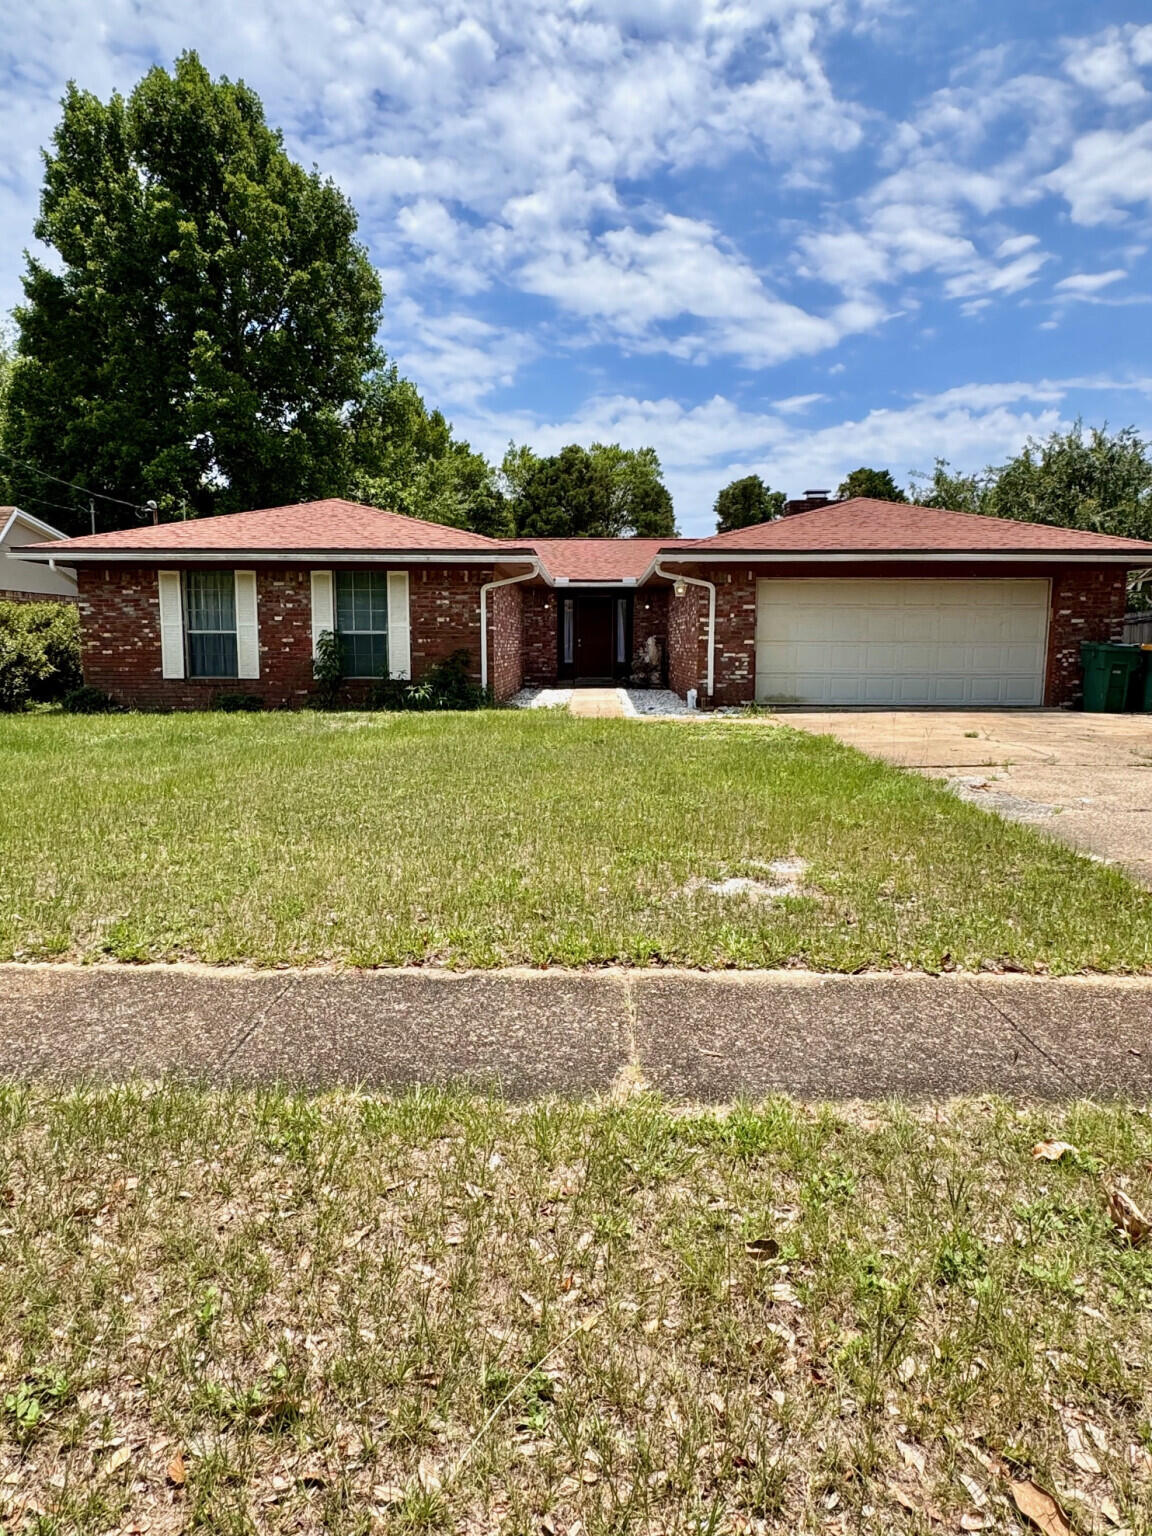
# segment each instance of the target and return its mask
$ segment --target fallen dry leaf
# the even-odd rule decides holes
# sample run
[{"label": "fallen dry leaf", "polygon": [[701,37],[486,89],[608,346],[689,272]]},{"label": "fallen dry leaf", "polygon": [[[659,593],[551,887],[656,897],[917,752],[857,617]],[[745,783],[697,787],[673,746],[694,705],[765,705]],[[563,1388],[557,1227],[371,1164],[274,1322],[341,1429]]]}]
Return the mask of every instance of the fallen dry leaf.
[{"label": "fallen dry leaf", "polygon": [[1037,1143],[1032,1149],[1032,1158],[1054,1162],[1058,1161],[1066,1154],[1076,1155],[1078,1150],[1074,1145],[1058,1140],[1044,1140]]},{"label": "fallen dry leaf", "polygon": [[926,1457],[924,1452],[921,1448],[898,1439],[896,1445],[906,1465],[916,1470],[919,1475],[923,1478],[926,1468]]},{"label": "fallen dry leaf", "polygon": [[942,1523],[943,1517],[939,1510],[930,1505],[922,1505],[899,1485],[893,1482],[888,1482],[887,1487],[888,1494],[904,1508],[911,1512],[923,1515],[934,1523]]},{"label": "fallen dry leaf", "polygon": [[1116,1503],[1109,1497],[1105,1497],[1101,1501],[1099,1506],[1100,1512],[1108,1522],[1114,1526],[1119,1527],[1123,1526],[1123,1518],[1120,1510]]},{"label": "fallen dry leaf", "polygon": [[960,1519],[960,1528],[964,1531],[973,1532],[982,1531],[989,1528],[992,1524],[991,1517],[981,1514],[964,1513]]},{"label": "fallen dry leaf", "polygon": [[187,1480],[186,1467],[182,1453],[177,1452],[169,1462],[166,1469],[166,1474],[168,1482],[177,1487],[184,1487]]},{"label": "fallen dry leaf", "polygon": [[426,1494],[434,1494],[441,1490],[442,1482],[436,1467],[430,1460],[425,1459],[419,1463],[417,1475],[421,1490]]},{"label": "fallen dry leaf", "polygon": [[404,1488],[394,1484],[381,1484],[373,1487],[372,1492],[373,1501],[378,1505],[384,1508],[393,1508],[398,1507],[404,1503],[406,1496]]},{"label": "fallen dry leaf", "polygon": [[1054,1497],[1031,1481],[1013,1481],[1010,1486],[1013,1498],[1019,1511],[1046,1536],[1074,1536],[1073,1529]]},{"label": "fallen dry leaf", "polygon": [[110,1456],[103,1468],[103,1475],[110,1476],[127,1464],[131,1457],[131,1451],[127,1445],[123,1445]]},{"label": "fallen dry leaf", "polygon": [[761,1263],[774,1262],[780,1255],[780,1246],[777,1240],[771,1237],[759,1237],[745,1243],[745,1252],[748,1258],[754,1262]]},{"label": "fallen dry leaf", "polygon": [[1139,1246],[1152,1236],[1152,1223],[1129,1196],[1121,1188],[1105,1185],[1109,1215],[1113,1222],[1126,1236],[1133,1246]]}]

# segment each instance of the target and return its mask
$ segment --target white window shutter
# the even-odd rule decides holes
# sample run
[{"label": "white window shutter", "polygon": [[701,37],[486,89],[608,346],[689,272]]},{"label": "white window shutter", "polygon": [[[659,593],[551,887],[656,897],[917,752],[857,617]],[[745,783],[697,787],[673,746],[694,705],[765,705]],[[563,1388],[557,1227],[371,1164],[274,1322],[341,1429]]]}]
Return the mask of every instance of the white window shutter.
[{"label": "white window shutter", "polygon": [[333,574],[331,570],[321,570],[313,569],[311,573],[311,607],[313,656],[315,656],[320,636],[324,631],[335,631],[334,594]]},{"label": "white window shutter", "polygon": [[411,675],[410,625],[409,610],[409,579],[407,571],[390,571],[387,575],[388,619],[388,670],[390,678],[408,680]]},{"label": "white window shutter", "polygon": [[162,676],[166,679],[183,679],[185,674],[183,605],[181,573],[177,571],[161,570],[158,574],[159,614],[161,645]]},{"label": "white window shutter", "polygon": [[259,634],[257,598],[257,581],[255,571],[239,570],[234,572],[235,582],[235,605],[237,644],[237,678],[242,679],[258,679],[260,675]]}]

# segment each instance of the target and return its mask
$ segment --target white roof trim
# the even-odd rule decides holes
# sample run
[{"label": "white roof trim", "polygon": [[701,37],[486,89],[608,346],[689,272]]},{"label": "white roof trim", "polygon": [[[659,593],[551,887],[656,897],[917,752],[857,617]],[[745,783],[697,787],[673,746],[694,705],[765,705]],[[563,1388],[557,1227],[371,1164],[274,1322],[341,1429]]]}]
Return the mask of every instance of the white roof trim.
[{"label": "white roof trim", "polygon": [[299,565],[366,564],[496,564],[521,563],[537,559],[533,553],[478,550],[473,552],[397,549],[343,550],[201,550],[191,549],[107,550],[79,549],[57,555],[42,551],[26,551],[16,548],[9,552],[16,558],[32,562],[48,562],[64,558],[71,564],[128,564],[137,565],[224,564],[235,567],[253,564]]},{"label": "white roof trim", "polygon": [[55,540],[67,540],[70,536],[15,505],[0,532],[0,542],[6,539],[15,522],[20,522],[34,531],[41,533]]}]

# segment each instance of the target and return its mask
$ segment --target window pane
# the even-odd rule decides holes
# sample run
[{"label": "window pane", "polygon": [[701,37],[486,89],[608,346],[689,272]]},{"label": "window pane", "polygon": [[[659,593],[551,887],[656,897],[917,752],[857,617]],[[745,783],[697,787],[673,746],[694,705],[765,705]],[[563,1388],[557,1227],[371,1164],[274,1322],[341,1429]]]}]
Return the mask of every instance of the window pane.
[{"label": "window pane", "polygon": [[563,663],[567,665],[572,664],[574,653],[574,604],[572,599],[563,599]]},{"label": "window pane", "polygon": [[377,677],[387,672],[387,573],[374,571],[337,571],[335,579],[336,625],[341,641],[345,675],[352,677]]},{"label": "window pane", "polygon": [[381,677],[387,672],[387,638],[385,634],[351,633],[342,633],[340,637],[344,672],[346,676],[354,678]]},{"label": "window pane", "polygon": [[192,677],[237,677],[237,658],[234,573],[229,570],[187,572],[184,584],[188,674]]},{"label": "window pane", "polygon": [[216,631],[235,631],[235,580],[233,571],[194,572],[187,573],[186,582],[188,616],[187,625],[189,632]]},{"label": "window pane", "polygon": [[188,634],[188,667],[190,676],[210,678],[233,678],[237,676],[237,647],[235,634],[214,633]]}]

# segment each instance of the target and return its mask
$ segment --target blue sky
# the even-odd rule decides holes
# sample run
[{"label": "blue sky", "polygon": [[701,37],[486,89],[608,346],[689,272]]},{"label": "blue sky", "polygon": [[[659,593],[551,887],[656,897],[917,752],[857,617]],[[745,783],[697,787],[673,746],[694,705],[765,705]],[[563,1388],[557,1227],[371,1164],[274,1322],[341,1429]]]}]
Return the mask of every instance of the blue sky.
[{"label": "blue sky", "polygon": [[48,141],[68,77],[104,96],[193,46],[213,73],[241,77],[258,90],[296,157],[331,174],[351,196],[388,293],[381,341],[473,444],[498,458],[510,437],[547,451],[573,440],[656,446],[685,532],[709,531],[714,494],[731,477],[755,471],[789,494],[831,485],[860,462],[890,467],[902,484],[941,454],[966,470],[1004,459],[1026,439],[1075,419],[1152,429],[1152,27],[1137,3],[850,0],[471,0],[198,0],[48,0],[7,13],[0,55],[0,310],[12,307],[39,192],[39,147]]}]

